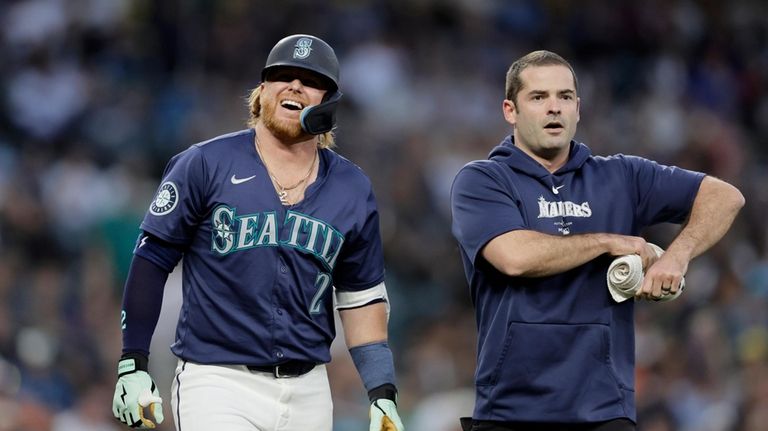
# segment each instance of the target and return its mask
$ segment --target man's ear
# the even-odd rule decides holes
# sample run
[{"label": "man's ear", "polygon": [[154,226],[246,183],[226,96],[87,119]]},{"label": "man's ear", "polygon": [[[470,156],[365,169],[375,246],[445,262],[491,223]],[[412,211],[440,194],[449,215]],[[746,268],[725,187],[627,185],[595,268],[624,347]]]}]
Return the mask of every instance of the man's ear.
[{"label": "man's ear", "polygon": [[577,108],[576,110],[577,114],[576,118],[577,124],[580,119],[580,98],[578,97],[576,98]]},{"label": "man's ear", "polygon": [[513,101],[505,99],[502,104],[503,114],[506,121],[511,124],[515,126],[517,113],[516,107]]}]

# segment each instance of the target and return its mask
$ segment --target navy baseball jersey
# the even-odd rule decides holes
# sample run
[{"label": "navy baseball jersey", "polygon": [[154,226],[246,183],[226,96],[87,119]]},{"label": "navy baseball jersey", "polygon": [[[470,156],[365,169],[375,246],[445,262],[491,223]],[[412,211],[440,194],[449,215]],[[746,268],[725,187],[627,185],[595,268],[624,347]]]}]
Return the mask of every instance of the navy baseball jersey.
[{"label": "navy baseball jersey", "polygon": [[335,335],[332,299],[333,288],[346,291],[361,291],[384,281],[384,269],[377,208],[370,181],[356,165],[328,149],[319,150],[319,168],[317,180],[306,189],[304,200],[293,206],[282,206],[254,144],[254,129],[247,129],[195,145],[171,159],[166,168],[158,192],[141,225],[141,229],[163,240],[184,246],[183,269],[184,302],[181,309],[172,351],[180,358],[199,363],[220,364],[270,365],[292,359],[322,363],[330,361],[329,347]]},{"label": "navy baseball jersey", "polygon": [[452,190],[453,232],[458,241],[477,316],[479,329],[475,419],[501,421],[594,422],[623,417],[635,418],[634,391],[634,343],[633,300],[618,304],[612,301],[606,286],[606,274],[611,258],[606,255],[564,273],[540,278],[507,277],[480,256],[482,249],[493,237],[522,228],[558,236],[600,232],[637,236],[644,227],[663,222],[681,223],[689,213],[704,174],[658,164],[647,159],[631,156],[596,157],[581,143],[571,142],[569,162],[553,174],[514,145],[510,136],[490,153],[489,160],[470,162],[457,175]]}]

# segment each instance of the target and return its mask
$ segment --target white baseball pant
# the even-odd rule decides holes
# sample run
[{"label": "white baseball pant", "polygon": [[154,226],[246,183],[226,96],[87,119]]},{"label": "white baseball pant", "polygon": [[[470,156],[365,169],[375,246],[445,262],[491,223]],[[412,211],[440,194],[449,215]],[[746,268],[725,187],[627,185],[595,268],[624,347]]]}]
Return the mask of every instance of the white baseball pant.
[{"label": "white baseball pant", "polygon": [[303,376],[284,378],[276,378],[270,373],[251,371],[246,366],[232,365],[208,365],[191,363],[179,360],[172,385],[172,409],[177,431],[205,431],[216,430],[239,431],[305,431],[309,430],[332,431],[332,399],[325,365],[319,365]]}]

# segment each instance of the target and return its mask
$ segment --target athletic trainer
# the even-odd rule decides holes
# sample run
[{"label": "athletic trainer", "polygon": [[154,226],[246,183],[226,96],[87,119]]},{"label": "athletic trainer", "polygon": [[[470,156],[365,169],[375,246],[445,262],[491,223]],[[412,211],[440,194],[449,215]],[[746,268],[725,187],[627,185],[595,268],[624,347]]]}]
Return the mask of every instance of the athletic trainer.
[{"label": "athletic trainer", "polygon": [[[515,61],[507,72],[503,116],[515,129],[490,154],[488,159],[468,163],[457,175],[452,186],[452,231],[459,244],[475,310],[479,336],[476,377],[476,402],[472,419],[462,421],[466,430],[628,431],[636,428],[633,301],[614,302],[606,286],[606,272],[614,256],[637,254],[642,258],[646,275],[636,299],[652,300],[677,291],[691,260],[712,246],[726,233],[745,200],[736,188],[711,176],[629,155],[593,156],[587,146],[573,140],[579,119],[578,82],[572,66],[558,54],[537,50]],[[660,258],[639,234],[645,228],[665,221],[684,225]]]}]

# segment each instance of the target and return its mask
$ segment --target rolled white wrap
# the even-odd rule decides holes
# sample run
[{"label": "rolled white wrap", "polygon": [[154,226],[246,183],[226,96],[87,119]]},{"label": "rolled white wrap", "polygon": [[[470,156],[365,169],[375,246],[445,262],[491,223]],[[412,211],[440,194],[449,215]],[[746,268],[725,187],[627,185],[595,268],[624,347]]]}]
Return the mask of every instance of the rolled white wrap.
[{"label": "rolled white wrap", "polygon": [[[619,257],[614,260],[609,267],[607,274],[607,283],[610,294],[615,301],[619,303],[634,297],[636,293],[642,286],[644,275],[642,268],[642,261],[639,255],[633,254]],[[655,301],[670,301],[675,299],[681,295],[685,285],[685,279],[682,277],[679,289],[675,294],[662,294],[661,298]],[[664,250],[654,244],[649,243],[659,257],[663,254]]]}]

